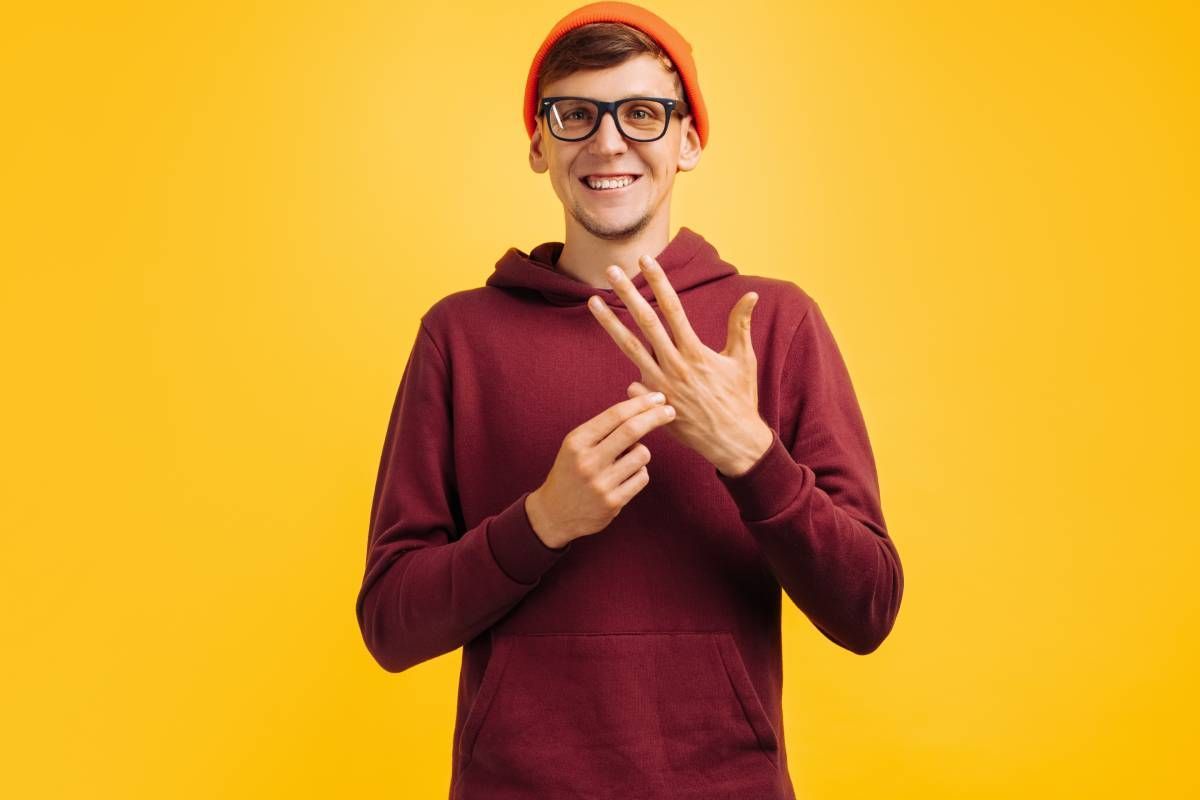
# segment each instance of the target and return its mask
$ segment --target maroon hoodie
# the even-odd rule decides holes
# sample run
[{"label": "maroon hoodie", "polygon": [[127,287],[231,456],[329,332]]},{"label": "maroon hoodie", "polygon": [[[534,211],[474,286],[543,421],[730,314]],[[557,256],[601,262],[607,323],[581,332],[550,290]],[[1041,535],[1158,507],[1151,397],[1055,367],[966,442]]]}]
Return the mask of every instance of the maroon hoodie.
[{"label": "maroon hoodie", "polygon": [[[700,234],[683,226],[658,257],[699,338],[716,351],[724,348],[729,312],[746,291],[759,293],[751,324],[758,366],[760,415],[776,433],[770,448],[748,472],[731,478],[659,428],[641,439],[651,452],[648,483],[604,530],[553,550],[540,541],[525,513],[525,498],[544,481],[567,432],[627,396],[626,387],[641,375],[585,306],[588,297],[599,294],[628,328],[647,341],[615,290],[594,288],[555,269],[562,242],[506,251],[483,287],[452,293],[422,316],[388,424],[372,506],[365,574],[355,609],[366,647],[383,668],[395,673],[463,647],[453,746],[451,800],[530,800],[545,798],[665,798],[771,800],[794,797],[787,766],[782,714],[781,589],[827,639],[856,654],[873,652],[893,628],[904,589],[901,562],[885,528],[872,450],[847,369],[818,305],[792,281],[738,274]],[[632,285],[657,309],[653,290],[639,272]]]}]

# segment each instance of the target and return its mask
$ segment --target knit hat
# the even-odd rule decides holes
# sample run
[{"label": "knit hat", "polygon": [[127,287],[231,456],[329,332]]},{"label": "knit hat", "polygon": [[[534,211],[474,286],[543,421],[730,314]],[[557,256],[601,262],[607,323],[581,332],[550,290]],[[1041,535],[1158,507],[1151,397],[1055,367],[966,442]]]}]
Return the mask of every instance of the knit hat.
[{"label": "knit hat", "polygon": [[524,122],[531,139],[537,127],[537,83],[543,59],[558,39],[568,32],[584,25],[599,22],[620,22],[639,29],[657,42],[673,62],[681,78],[693,121],[702,148],[706,145],[709,127],[707,110],[700,92],[696,66],[691,53],[692,47],[676,30],[660,17],[641,7],[629,2],[592,2],[582,6],[561,19],[552,29],[534,56],[527,79],[524,101]]}]

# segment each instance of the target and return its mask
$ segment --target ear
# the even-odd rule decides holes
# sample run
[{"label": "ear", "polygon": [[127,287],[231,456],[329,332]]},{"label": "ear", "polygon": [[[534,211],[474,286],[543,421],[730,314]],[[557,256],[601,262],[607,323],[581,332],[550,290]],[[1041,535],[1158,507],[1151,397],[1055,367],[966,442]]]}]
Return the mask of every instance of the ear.
[{"label": "ear", "polygon": [[693,124],[693,119],[690,115],[680,119],[682,132],[680,143],[680,152],[677,166],[679,171],[689,171],[695,168],[699,161],[702,151],[698,134]]},{"label": "ear", "polygon": [[545,141],[542,134],[542,126],[540,120],[534,132],[530,141],[530,146],[529,157],[531,169],[538,174],[548,171],[548,154],[543,152],[543,145]]}]

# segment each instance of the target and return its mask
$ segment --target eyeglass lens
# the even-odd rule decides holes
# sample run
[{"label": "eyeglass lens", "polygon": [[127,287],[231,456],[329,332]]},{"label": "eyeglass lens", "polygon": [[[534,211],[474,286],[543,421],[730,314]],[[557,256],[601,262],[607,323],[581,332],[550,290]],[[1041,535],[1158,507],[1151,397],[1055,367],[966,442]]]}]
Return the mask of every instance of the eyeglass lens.
[{"label": "eyeglass lens", "polygon": [[[620,104],[617,110],[618,126],[622,134],[633,140],[653,140],[663,133],[669,116],[663,104],[652,100],[634,100]],[[547,120],[554,135],[564,139],[577,139],[587,136],[596,125],[598,109],[593,101],[581,99],[558,100],[546,109]]]}]

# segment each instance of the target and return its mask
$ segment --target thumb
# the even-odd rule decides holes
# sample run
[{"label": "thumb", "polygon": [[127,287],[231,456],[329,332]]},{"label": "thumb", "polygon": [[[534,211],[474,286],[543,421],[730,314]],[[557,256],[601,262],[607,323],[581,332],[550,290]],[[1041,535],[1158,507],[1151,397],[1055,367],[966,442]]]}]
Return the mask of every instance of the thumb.
[{"label": "thumb", "polygon": [[754,292],[749,292],[740,299],[731,312],[728,323],[727,338],[725,354],[742,359],[748,354],[753,355],[753,348],[751,334],[751,323],[752,311],[758,300],[758,294]]}]

